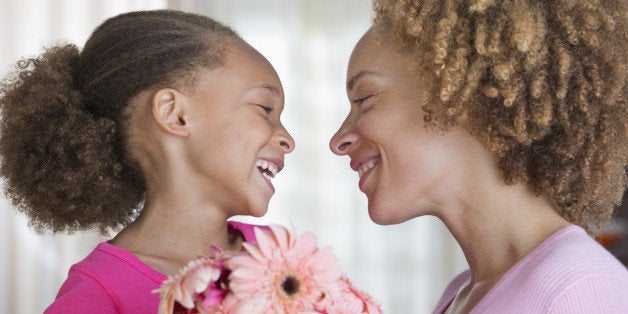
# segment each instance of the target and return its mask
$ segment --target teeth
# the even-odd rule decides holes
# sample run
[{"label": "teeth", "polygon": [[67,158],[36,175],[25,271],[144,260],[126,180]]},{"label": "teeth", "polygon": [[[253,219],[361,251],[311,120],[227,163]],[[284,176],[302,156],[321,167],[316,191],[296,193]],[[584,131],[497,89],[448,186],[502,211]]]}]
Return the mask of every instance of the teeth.
[{"label": "teeth", "polygon": [[270,163],[268,169],[272,174],[272,177],[275,177],[278,171],[278,170],[277,166],[273,163]]},{"label": "teeth", "polygon": [[371,169],[375,167],[376,163],[376,161],[372,160],[367,163],[363,164],[362,166],[358,168],[358,173],[359,177],[361,177],[367,172]]},{"label": "teeth", "polygon": [[274,178],[278,172],[278,166],[272,162],[260,159],[257,159],[255,165],[260,168],[264,170],[267,170],[271,173],[262,172],[263,175],[269,179]]}]

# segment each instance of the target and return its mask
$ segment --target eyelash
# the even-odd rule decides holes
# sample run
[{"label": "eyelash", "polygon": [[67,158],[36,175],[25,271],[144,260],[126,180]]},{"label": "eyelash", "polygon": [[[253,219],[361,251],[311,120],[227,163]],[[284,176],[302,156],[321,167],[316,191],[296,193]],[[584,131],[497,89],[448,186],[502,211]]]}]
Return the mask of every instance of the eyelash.
[{"label": "eyelash", "polygon": [[257,105],[261,108],[268,114],[272,113],[273,109],[270,107],[269,107],[262,105]]},{"label": "eyelash", "polygon": [[359,106],[365,101],[374,96],[375,95],[370,95],[368,96],[354,100],[353,102],[357,104]]}]

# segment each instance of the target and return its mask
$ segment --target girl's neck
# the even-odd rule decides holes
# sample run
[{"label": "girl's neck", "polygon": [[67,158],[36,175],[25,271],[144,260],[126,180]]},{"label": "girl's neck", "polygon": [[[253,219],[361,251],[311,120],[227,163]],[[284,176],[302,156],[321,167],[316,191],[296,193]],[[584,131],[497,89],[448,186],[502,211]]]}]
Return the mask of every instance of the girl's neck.
[{"label": "girl's neck", "polygon": [[148,186],[144,207],[136,220],[120,232],[110,243],[126,249],[148,265],[165,274],[170,275],[200,254],[209,255],[211,246],[216,246],[227,251],[238,251],[241,247],[241,238],[228,235],[227,217],[226,211],[203,198],[202,193],[193,187],[173,186],[166,186],[162,186],[158,189]]}]

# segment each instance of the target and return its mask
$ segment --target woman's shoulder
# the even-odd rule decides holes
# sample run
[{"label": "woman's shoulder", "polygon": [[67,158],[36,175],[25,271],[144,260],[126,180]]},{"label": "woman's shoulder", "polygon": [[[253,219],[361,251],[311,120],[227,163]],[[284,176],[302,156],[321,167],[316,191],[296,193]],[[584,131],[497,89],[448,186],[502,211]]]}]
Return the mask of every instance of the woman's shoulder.
[{"label": "woman's shoulder", "polygon": [[575,279],[585,276],[595,275],[599,275],[623,278],[624,280],[628,280],[628,272],[625,266],[620,263],[612,254],[599,244],[580,227],[572,225],[558,231],[531,253],[532,256],[523,268],[527,268],[527,272],[532,273],[540,273],[546,275],[555,274],[556,279],[561,278],[567,281],[571,282]]},{"label": "woman's shoulder", "polygon": [[548,310],[554,313],[628,313],[628,300],[625,295],[628,290],[628,271],[625,266],[581,228],[576,226],[570,226],[564,233],[562,239],[548,249],[543,260],[539,261],[539,265],[536,270],[531,272],[538,280],[540,286],[544,286],[544,291],[553,296]]},{"label": "woman's shoulder", "polygon": [[579,302],[572,302],[574,298],[581,298],[580,302],[587,302],[587,306],[599,306],[603,304],[628,308],[625,298],[618,296],[619,291],[628,291],[628,272],[622,264],[585,232],[581,227],[571,225],[560,230],[550,237],[507,272],[486,296],[478,310],[488,307],[500,307],[507,308],[513,304],[526,304],[526,309],[536,311],[546,311],[551,308],[562,309],[579,314],[581,309],[587,309]]}]

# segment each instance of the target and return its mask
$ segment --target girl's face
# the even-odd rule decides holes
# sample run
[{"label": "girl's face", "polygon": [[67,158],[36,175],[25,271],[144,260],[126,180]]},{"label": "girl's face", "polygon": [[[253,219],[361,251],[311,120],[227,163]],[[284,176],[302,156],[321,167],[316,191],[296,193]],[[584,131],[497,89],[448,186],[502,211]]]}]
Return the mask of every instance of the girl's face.
[{"label": "girl's face", "polygon": [[274,69],[267,60],[250,46],[238,45],[227,50],[226,65],[210,71],[202,71],[194,91],[190,96],[191,104],[188,114],[197,118],[188,125],[190,132],[189,137],[190,149],[186,150],[187,160],[206,188],[208,201],[216,203],[231,215],[245,215],[262,216],[266,212],[270,198],[275,190],[271,179],[284,167],[284,155],[292,151],[295,145],[294,141],[280,121],[284,100],[282,85]]},{"label": "girl's face", "polygon": [[466,144],[472,138],[459,128],[446,133],[426,129],[423,120],[424,113],[421,108],[421,103],[428,100],[425,79],[419,72],[412,70],[413,60],[408,56],[396,52],[390,43],[376,39],[370,30],[363,37],[354,50],[349,63],[347,77],[347,91],[351,106],[348,116],[330,142],[331,151],[339,155],[348,155],[351,159],[350,166],[359,176],[358,188],[368,197],[369,216],[377,224],[396,224],[424,214],[435,214],[443,199],[455,192],[454,178],[465,171],[461,167],[464,156],[478,143]]}]

